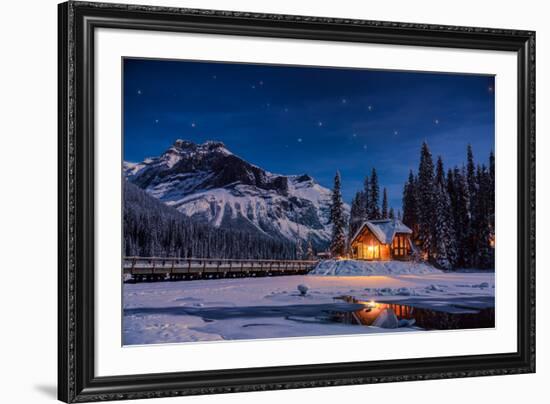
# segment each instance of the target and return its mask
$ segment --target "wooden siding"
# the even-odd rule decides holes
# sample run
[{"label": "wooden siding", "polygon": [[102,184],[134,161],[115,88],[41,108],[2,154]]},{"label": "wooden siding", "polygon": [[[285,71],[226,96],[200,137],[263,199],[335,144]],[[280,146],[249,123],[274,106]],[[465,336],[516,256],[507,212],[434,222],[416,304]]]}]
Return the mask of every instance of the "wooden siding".
[{"label": "wooden siding", "polygon": [[406,260],[410,258],[411,249],[409,239],[410,235],[403,233],[399,233],[395,235],[392,245],[388,244],[382,244],[366,226],[365,226],[363,230],[352,243],[351,248],[351,255],[353,259],[368,260],[376,260],[385,261],[393,259]]}]

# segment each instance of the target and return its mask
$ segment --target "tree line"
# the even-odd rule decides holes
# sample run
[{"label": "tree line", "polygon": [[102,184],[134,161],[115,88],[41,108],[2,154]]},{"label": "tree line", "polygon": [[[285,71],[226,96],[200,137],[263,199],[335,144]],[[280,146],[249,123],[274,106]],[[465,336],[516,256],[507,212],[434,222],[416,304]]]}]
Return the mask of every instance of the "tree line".
[{"label": "tree line", "polygon": [[[365,176],[363,189],[355,194],[352,200],[349,221],[349,231],[350,235],[354,234],[365,220],[390,219],[396,218],[393,207],[388,208],[388,197],[387,190],[384,186],[382,193],[382,202],[380,206],[380,188],[376,169],[372,168],[370,176]],[[400,216],[400,211],[397,215]]]},{"label": "tree line", "polygon": [[[445,171],[442,156],[438,157],[435,166],[428,145],[424,142],[421,147],[419,167],[417,173],[410,171],[408,179],[404,186],[402,213],[398,211],[397,218],[413,230],[412,239],[422,258],[443,269],[468,268],[494,268],[495,206],[495,164],[494,153],[490,153],[488,164],[475,164],[471,144],[467,148],[467,163],[461,167],[456,166]],[[349,246],[348,237],[352,237],[365,220],[396,218],[393,208],[388,208],[388,199],[386,187],[382,193],[382,202],[380,206],[380,188],[376,169],[373,168],[370,175],[365,177],[363,189],[355,194],[352,200],[349,221],[346,226],[341,190],[341,182],[340,173],[336,172],[332,194],[330,218],[333,225],[330,250],[332,256],[345,256]]]},{"label": "tree line", "polygon": [[168,206],[152,197],[135,185],[125,182],[124,191],[124,210],[123,215],[124,237],[124,252],[125,256],[162,257],[182,257],[250,259],[297,259],[297,249],[295,243],[249,232],[223,229],[217,228],[211,225],[194,221],[173,208]]},{"label": "tree line", "polygon": [[494,268],[495,206],[495,160],[493,152],[490,153],[488,164],[475,164],[472,147],[468,144],[466,165],[460,167],[456,166],[445,171],[442,157],[439,156],[434,168],[433,157],[426,142],[421,147],[419,168],[416,174],[411,170],[403,192],[403,222],[413,230],[414,241],[419,247],[423,256],[439,267],[444,269],[463,268]]},{"label": "tree line", "polygon": [[[363,189],[357,192],[352,199],[349,218],[346,222],[341,192],[341,178],[339,172],[335,174],[331,203],[330,220],[333,225],[330,247],[331,256],[341,256],[346,255],[349,242],[346,238],[353,236],[365,220],[388,219],[392,219],[396,217],[393,207],[388,207],[388,197],[387,190],[384,186],[382,193],[382,202],[380,205],[380,188],[376,169],[372,168],[371,173],[365,177]],[[397,216],[399,219],[401,215],[399,210]]]}]

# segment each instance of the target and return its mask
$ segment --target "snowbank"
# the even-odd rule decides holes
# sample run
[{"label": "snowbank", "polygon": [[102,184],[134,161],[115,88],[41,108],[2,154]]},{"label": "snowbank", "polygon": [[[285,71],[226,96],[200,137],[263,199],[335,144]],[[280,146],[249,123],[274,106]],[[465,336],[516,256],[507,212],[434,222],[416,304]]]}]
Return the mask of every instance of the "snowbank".
[{"label": "snowbank", "polygon": [[349,260],[324,260],[319,262],[315,268],[308,274],[313,275],[348,276],[390,275],[423,274],[436,273],[442,272],[429,265],[424,263],[397,261],[371,261]]},{"label": "snowbank", "polygon": [[[326,319],[327,315],[323,310],[332,305],[335,309],[343,301],[334,299],[343,296],[350,296],[362,301],[371,300],[415,305],[422,308],[443,307],[464,311],[465,307],[482,308],[494,305],[495,285],[495,272],[465,273],[437,272],[432,274],[380,276],[314,276],[306,275],[165,282],[124,283],[123,288],[124,298],[123,345],[172,343],[219,340],[235,340],[265,338],[288,338],[308,336],[373,334],[384,332],[410,332],[419,331],[412,321],[400,319],[398,328],[383,328],[340,323]],[[308,287],[306,295],[302,295],[297,288],[300,284]],[[478,287],[485,284],[490,287]]]},{"label": "snowbank", "polygon": [[372,326],[376,327],[393,329],[394,328],[398,328],[399,324],[399,321],[392,309],[384,309],[378,316],[373,323]]}]

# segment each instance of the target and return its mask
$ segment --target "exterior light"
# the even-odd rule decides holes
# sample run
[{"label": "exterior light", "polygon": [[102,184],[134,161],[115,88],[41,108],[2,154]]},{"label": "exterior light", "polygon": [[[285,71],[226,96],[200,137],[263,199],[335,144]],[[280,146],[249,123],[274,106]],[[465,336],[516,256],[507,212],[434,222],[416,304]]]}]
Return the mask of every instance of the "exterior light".
[{"label": "exterior light", "polygon": [[377,303],[374,301],[372,300],[368,302],[367,305],[368,308],[375,308],[377,307]]}]

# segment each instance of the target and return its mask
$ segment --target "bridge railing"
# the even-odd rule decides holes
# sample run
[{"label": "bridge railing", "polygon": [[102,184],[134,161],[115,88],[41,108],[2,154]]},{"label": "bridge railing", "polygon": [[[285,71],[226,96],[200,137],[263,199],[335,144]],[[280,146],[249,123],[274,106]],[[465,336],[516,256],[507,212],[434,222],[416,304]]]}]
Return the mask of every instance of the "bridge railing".
[{"label": "bridge railing", "polygon": [[193,258],[153,257],[123,257],[123,273],[127,281],[195,279],[203,279],[232,277],[255,276],[297,275],[307,273],[317,264],[318,260],[263,260],[241,259]]}]

